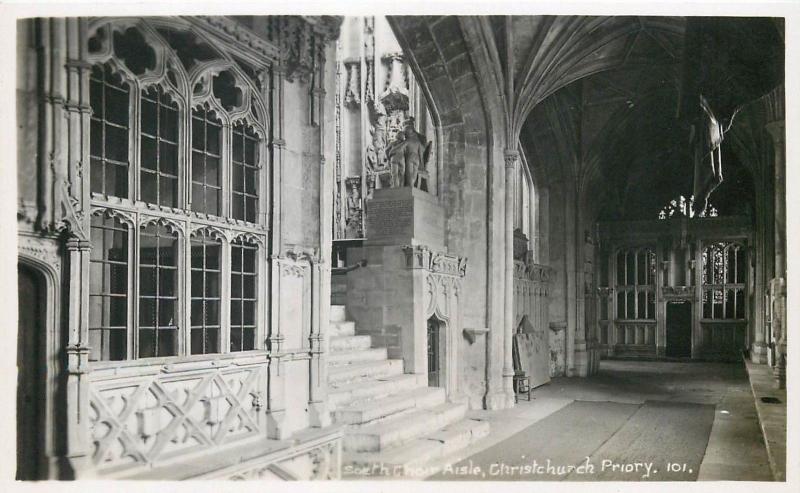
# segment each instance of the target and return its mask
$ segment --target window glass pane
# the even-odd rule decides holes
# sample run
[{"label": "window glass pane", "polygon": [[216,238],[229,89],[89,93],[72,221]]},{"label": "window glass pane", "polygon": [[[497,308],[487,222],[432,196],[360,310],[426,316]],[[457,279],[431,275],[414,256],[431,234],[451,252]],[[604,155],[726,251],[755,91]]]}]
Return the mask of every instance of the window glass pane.
[{"label": "window glass pane", "polygon": [[156,331],[157,335],[157,356],[172,356],[177,354],[177,341],[178,331],[174,329],[169,329],[165,330],[160,330]]},{"label": "window glass pane", "polygon": [[[177,106],[165,104],[160,107],[161,134],[161,138],[175,143],[178,139],[178,113]],[[168,95],[163,98],[167,99]]]},{"label": "window glass pane", "polygon": [[243,330],[243,345],[242,350],[251,350],[255,348],[255,327],[245,327]]},{"label": "window glass pane", "polygon": [[245,206],[246,211],[245,220],[253,223],[257,222],[257,200],[251,197],[246,197],[246,201]]},{"label": "window glass pane", "polygon": [[159,162],[161,171],[163,174],[175,176],[177,175],[178,164],[177,153],[177,148],[176,144],[170,142],[162,141],[160,143],[160,158]]},{"label": "window glass pane", "polygon": [[161,176],[160,179],[159,190],[160,204],[169,207],[175,207],[177,204],[177,179],[171,177]]},{"label": "window glass pane", "polygon": [[110,195],[120,197],[128,197],[128,170],[127,166],[115,164],[107,165],[106,176],[106,184],[105,189]]},{"label": "window glass pane", "polygon": [[637,253],[637,285],[644,285],[648,284],[647,279],[647,272],[649,268],[648,261],[648,250],[642,250]]},{"label": "window glass pane", "polygon": [[215,120],[209,120],[206,130],[206,151],[211,155],[220,156],[220,137],[221,135],[219,122]]},{"label": "window glass pane", "polygon": [[257,196],[258,183],[257,176],[257,169],[253,168],[247,168],[245,172],[245,192],[252,195]]},{"label": "window glass pane", "polygon": [[127,335],[128,251],[128,227],[114,217],[92,216],[91,221],[90,283],[89,290],[89,335],[91,343],[90,361],[119,360],[127,358]]},{"label": "window glass pane", "polygon": [[703,290],[703,318],[710,319],[712,316],[711,291],[707,290]]},{"label": "window glass pane", "polygon": [[735,283],[736,267],[736,250],[735,246],[731,246],[724,252],[726,253],[725,257],[724,278],[725,283]]},{"label": "window glass pane", "polygon": [[127,162],[128,154],[128,133],[127,128],[123,128],[112,126],[107,126],[105,129],[106,143],[105,141],[106,148],[105,149],[107,158],[121,163]]},{"label": "window glass pane", "polygon": [[157,104],[151,100],[143,96],[141,104],[141,132],[154,136],[156,135],[158,130],[157,111]]},{"label": "window glass pane", "polygon": [[636,259],[635,251],[631,249],[628,253],[626,257],[626,285],[634,285],[636,281],[635,263]]},{"label": "window glass pane", "polygon": [[140,328],[138,332],[139,354],[140,358],[152,357],[156,356],[155,330]]},{"label": "window glass pane", "polygon": [[636,317],[642,319],[647,318],[646,312],[647,308],[647,293],[641,290],[637,295],[637,307],[638,311]]},{"label": "window glass pane", "polygon": [[625,292],[617,292],[617,318],[624,319],[626,315],[625,304]]},{"label": "window glass pane", "polygon": [[158,203],[157,175],[147,172],[143,170],[141,174],[141,200],[150,203]]},{"label": "window glass pane", "polygon": [[734,307],[735,299],[734,290],[730,289],[725,290],[725,308],[724,315],[726,319],[735,319],[735,305]]},{"label": "window glass pane", "polygon": [[205,183],[207,187],[215,187],[219,185],[220,161],[218,157],[211,156],[207,156],[205,162],[205,168],[204,173]]},{"label": "window glass pane", "polygon": [[636,307],[635,292],[632,290],[626,293],[626,317],[624,318],[631,319],[636,319],[636,312],[635,314]]},{"label": "window glass pane", "polygon": [[719,289],[712,290],[713,296],[713,304],[712,308],[713,312],[713,318],[718,319],[723,318],[723,308],[724,296],[723,291]]}]

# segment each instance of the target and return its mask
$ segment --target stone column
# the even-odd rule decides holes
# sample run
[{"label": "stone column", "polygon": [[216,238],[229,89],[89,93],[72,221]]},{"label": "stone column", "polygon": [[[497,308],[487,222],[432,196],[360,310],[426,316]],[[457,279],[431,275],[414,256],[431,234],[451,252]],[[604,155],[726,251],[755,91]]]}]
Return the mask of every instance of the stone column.
[{"label": "stone column", "polygon": [[89,262],[90,242],[73,237],[67,241],[69,280],[68,328],[66,350],[66,413],[67,435],[65,456],[75,478],[84,478],[92,475],[90,460],[90,450],[88,421],[89,411],[88,383],[86,377],[89,372],[88,320],[89,296]]},{"label": "stone column", "polygon": [[[309,414],[310,424],[315,427],[323,427],[331,425],[331,418],[327,403],[327,348],[325,342],[325,333],[322,326],[327,326],[325,314],[330,312],[330,306],[324,295],[327,290],[322,286],[325,275],[326,265],[320,260],[311,263],[312,281],[312,316],[311,331],[309,337],[309,345],[311,357],[309,364]],[[328,292],[327,299],[331,300]],[[322,310],[327,306],[327,311]]]},{"label": "stone column", "polygon": [[775,238],[775,277],[770,283],[770,289],[773,301],[773,332],[776,342],[775,348],[776,362],[774,369],[776,388],[785,388],[786,370],[787,334],[786,317],[786,252],[785,248],[786,234],[786,210],[785,153],[785,120],[778,120],[765,125],[772,138],[775,152],[774,157],[774,178]]},{"label": "stone column", "polygon": [[774,199],[774,211],[775,225],[774,229],[775,239],[775,277],[785,277],[786,267],[785,253],[786,231],[786,182],[785,171],[786,167],[785,158],[785,120],[768,123],[765,127],[773,139],[774,149]]},{"label": "stone column", "polygon": [[506,149],[504,153],[505,163],[505,212],[504,235],[505,239],[504,286],[504,354],[502,376],[503,374],[503,386],[506,402],[506,407],[513,407],[515,401],[514,397],[513,380],[514,372],[512,356],[512,350],[514,327],[514,272],[513,243],[515,188],[516,167],[519,161],[519,154],[517,150]]},{"label": "stone column", "polygon": [[755,218],[754,247],[750,249],[750,253],[753,257],[754,268],[750,271],[753,275],[752,285],[755,296],[752,313],[750,318],[753,329],[753,342],[750,349],[750,358],[753,363],[760,364],[768,364],[769,329],[765,314],[767,307],[765,299],[768,288],[766,257],[766,248],[765,243],[768,236],[765,222],[769,221],[768,212],[764,210],[767,186],[764,182],[762,173],[761,187],[756,193],[757,208],[762,210]]},{"label": "stone column", "polygon": [[271,207],[266,208],[265,214],[271,214],[267,219],[272,229],[271,234],[272,249],[269,253],[272,256],[280,256],[282,252],[282,211],[281,207],[282,191],[282,173],[286,150],[286,142],[283,137],[284,107],[284,68],[281,64],[274,67],[269,88],[270,94],[265,94],[265,100],[272,101],[273,111],[271,127],[273,133],[271,145],[272,157],[272,179],[275,184],[271,198],[272,202]]},{"label": "stone column", "polygon": [[[316,360],[312,355],[311,381],[309,408],[311,425],[319,427],[328,426],[331,422],[330,411],[328,403],[327,360],[329,345],[327,341],[330,316],[331,292],[331,283],[330,260],[332,256],[333,194],[325,192],[334,189],[333,167],[328,164],[334,161],[324,157],[334,155],[336,151],[335,136],[336,129],[335,98],[328,98],[322,101],[319,127],[321,156],[319,173],[320,179],[319,213],[320,217],[319,244],[319,256],[316,263],[312,263],[313,314],[310,344],[312,353],[317,355]],[[320,80],[322,89],[327,88],[331,94],[335,93],[337,70],[335,65],[322,62]],[[336,46],[326,46],[334,55]],[[325,58],[335,59],[332,55]],[[334,138],[326,138],[333,134]]]},{"label": "stone column", "polygon": [[290,434],[285,425],[286,416],[285,379],[286,370],[282,352],[285,338],[282,334],[278,306],[276,301],[280,292],[281,264],[281,259],[273,257],[270,260],[272,286],[270,290],[274,297],[271,309],[270,333],[267,339],[269,354],[267,406],[266,412],[267,416],[267,437],[273,439],[286,439]]}]

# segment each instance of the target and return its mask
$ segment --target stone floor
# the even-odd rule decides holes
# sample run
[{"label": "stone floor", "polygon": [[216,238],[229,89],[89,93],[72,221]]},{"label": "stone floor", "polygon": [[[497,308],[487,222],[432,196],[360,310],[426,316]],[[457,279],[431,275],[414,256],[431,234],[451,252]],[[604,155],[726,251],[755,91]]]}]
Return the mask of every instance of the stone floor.
[{"label": "stone floor", "polygon": [[760,425],[766,442],[766,447],[773,474],[777,480],[782,481],[786,479],[786,472],[787,416],[787,389],[777,389],[772,368],[766,365],[747,362],[746,365]]},{"label": "stone floor", "polygon": [[[488,421],[492,432],[485,438],[436,464],[430,464],[428,468],[410,472],[420,478],[440,473],[445,464],[469,464],[469,458],[501,442],[511,444],[514,435],[551,415],[557,424],[559,416],[568,414],[564,408],[574,402],[597,402],[642,405],[649,401],[667,401],[674,403],[714,405],[714,417],[699,471],[692,476],[700,480],[736,480],[769,481],[773,478],[760,428],[753,397],[743,364],[680,362],[641,362],[604,360],[601,365],[599,374],[589,378],[555,378],[550,383],[535,390],[531,402],[521,399],[516,408],[500,411],[470,411],[469,418]],[[682,451],[680,446],[674,446],[675,450],[664,452],[680,463]],[[615,431],[609,431],[606,443],[624,443],[614,437]],[[560,453],[558,440],[552,443],[554,457]],[[591,419],[592,406],[584,406],[587,420]],[[658,426],[658,416],[651,418],[651,426]],[[653,443],[651,447],[660,447],[662,443]],[[433,479],[443,479],[440,474]]]}]

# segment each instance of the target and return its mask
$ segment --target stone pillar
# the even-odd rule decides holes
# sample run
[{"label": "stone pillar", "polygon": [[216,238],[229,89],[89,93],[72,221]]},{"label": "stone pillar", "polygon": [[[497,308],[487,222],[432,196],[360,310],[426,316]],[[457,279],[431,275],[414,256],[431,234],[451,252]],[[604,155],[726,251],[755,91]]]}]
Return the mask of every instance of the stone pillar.
[{"label": "stone pillar", "polygon": [[87,374],[89,373],[88,319],[89,299],[89,262],[90,242],[73,237],[66,242],[69,265],[68,328],[66,350],[66,411],[67,435],[65,456],[74,478],[85,478],[93,475],[90,460],[90,438],[88,425],[89,405]]},{"label": "stone pillar", "polygon": [[310,424],[315,427],[325,427],[331,424],[330,412],[327,403],[327,354],[323,326],[327,327],[327,323],[322,321],[329,319],[325,314],[330,313],[330,294],[325,295],[324,282],[326,264],[321,259],[311,263],[312,281],[312,310],[311,331],[309,335],[310,360],[309,365],[309,414]]},{"label": "stone pillar", "polygon": [[775,341],[775,356],[776,360],[774,368],[775,382],[777,388],[785,388],[786,382],[787,321],[786,314],[786,252],[785,248],[786,234],[786,216],[785,147],[785,120],[778,120],[768,124],[766,128],[772,137],[775,151],[774,158],[774,170],[775,224],[774,228],[775,240],[775,277],[770,283],[770,289],[773,306],[773,317],[772,324]]},{"label": "stone pillar", "polygon": [[[284,424],[286,416],[285,389],[285,375],[286,371],[282,353],[283,349],[284,337],[281,332],[281,324],[277,305],[273,300],[271,311],[270,332],[267,339],[268,349],[270,353],[269,359],[268,376],[269,385],[266,410],[267,418],[267,437],[273,439],[287,439],[290,433]],[[280,290],[281,265],[279,258],[272,258],[270,262],[271,266],[271,277],[272,287],[270,291],[276,298]]]},{"label": "stone pillar", "polygon": [[519,160],[519,154],[517,150],[506,149],[504,153],[505,163],[505,196],[504,235],[505,239],[504,284],[504,353],[502,373],[506,407],[513,407],[515,402],[513,384],[514,372],[512,354],[513,336],[515,327],[514,306],[514,268],[513,249],[514,209],[516,185],[515,187],[516,170]]},{"label": "stone pillar", "polygon": [[575,376],[575,363],[577,320],[578,316],[577,283],[577,263],[576,240],[578,224],[575,208],[576,204],[574,185],[565,182],[564,191],[564,229],[565,239],[564,246],[565,250],[564,257],[565,272],[564,293],[566,323],[565,338],[565,376]]},{"label": "stone pillar", "polygon": [[274,67],[269,88],[270,94],[265,95],[265,100],[272,101],[273,111],[271,122],[271,128],[273,133],[271,146],[272,158],[272,180],[275,185],[271,198],[272,202],[271,207],[266,208],[266,214],[272,213],[272,217],[267,217],[267,223],[272,226],[271,236],[272,250],[268,253],[273,256],[280,256],[282,252],[282,211],[281,207],[282,191],[282,174],[286,151],[286,142],[283,136],[284,108],[284,68],[280,64]]},{"label": "stone pillar", "polygon": [[[765,222],[769,220],[766,212],[761,212],[756,216],[754,234],[755,240],[754,248],[750,249],[750,253],[754,267],[751,271],[753,275],[753,294],[754,292],[753,312],[750,317],[753,329],[753,340],[750,350],[750,359],[755,364],[768,364],[769,343],[769,329],[765,314],[767,308],[766,295],[768,291],[766,257],[765,253],[766,249],[765,243],[767,236]],[[756,208],[763,210],[763,206],[766,201],[765,194],[767,188],[762,179],[761,191],[757,191],[756,196],[757,203],[762,206]]]},{"label": "stone pillar", "polygon": [[765,125],[773,140],[774,148],[774,213],[775,223],[774,227],[775,241],[775,277],[785,277],[786,267],[785,251],[786,239],[786,180],[785,171],[786,167],[785,158],[785,120],[779,120]]}]

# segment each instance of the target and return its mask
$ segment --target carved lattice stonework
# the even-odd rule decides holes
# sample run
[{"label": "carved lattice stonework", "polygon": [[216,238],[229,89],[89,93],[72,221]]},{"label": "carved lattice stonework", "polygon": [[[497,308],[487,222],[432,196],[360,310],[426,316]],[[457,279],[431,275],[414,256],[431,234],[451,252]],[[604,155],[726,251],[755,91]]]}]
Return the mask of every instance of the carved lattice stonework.
[{"label": "carved lattice stonework", "polygon": [[99,469],[104,469],[151,464],[159,460],[201,449],[207,449],[240,439],[254,436],[262,432],[262,425],[259,420],[262,390],[266,381],[266,365],[254,365],[243,368],[186,371],[174,374],[117,379],[93,383],[90,393],[90,433],[93,444],[92,459]]}]

